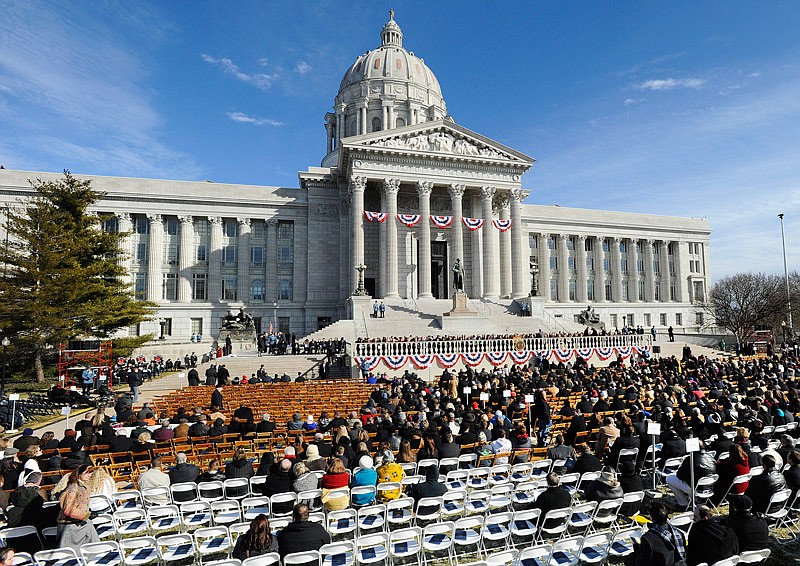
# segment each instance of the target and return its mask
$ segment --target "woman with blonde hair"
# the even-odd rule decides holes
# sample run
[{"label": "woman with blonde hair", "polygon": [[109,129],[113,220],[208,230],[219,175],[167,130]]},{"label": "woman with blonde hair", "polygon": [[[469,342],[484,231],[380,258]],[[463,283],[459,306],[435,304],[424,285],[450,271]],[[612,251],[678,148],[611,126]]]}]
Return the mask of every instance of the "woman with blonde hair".
[{"label": "woman with blonde hair", "polygon": [[322,489],[322,501],[328,511],[343,510],[349,506],[349,496],[331,497],[331,492],[348,487],[349,485],[350,477],[344,464],[339,458],[332,458],[325,473],[320,482]]},{"label": "woman with blonde hair", "polygon": [[86,486],[89,491],[90,495],[104,495],[108,496],[117,491],[115,481],[104,468],[95,468],[90,480],[86,482]]},{"label": "woman with blonde hair", "polygon": [[59,497],[60,509],[57,521],[58,547],[69,547],[80,553],[81,547],[86,544],[99,542],[99,537],[93,525],[89,520],[91,511],[89,505],[90,493],[86,484],[90,481],[94,472],[94,468],[86,464],[82,464],[70,474],[67,487]]}]

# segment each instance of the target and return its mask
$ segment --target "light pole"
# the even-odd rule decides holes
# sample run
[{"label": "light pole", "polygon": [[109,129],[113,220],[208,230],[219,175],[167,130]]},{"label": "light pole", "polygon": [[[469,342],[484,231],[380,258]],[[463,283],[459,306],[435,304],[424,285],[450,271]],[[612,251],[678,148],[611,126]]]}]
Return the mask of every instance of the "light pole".
[{"label": "light pole", "polygon": [[784,226],[784,213],[780,213],[777,215],[780,220],[781,228],[782,244],[785,278],[787,301],[788,316],[787,318],[790,337],[794,340],[791,299],[790,293],[787,261]]},{"label": "light pole", "polygon": [[783,347],[785,350],[787,339],[786,341],[787,336],[786,332],[787,324],[785,320],[782,320],[781,323],[782,332],[783,336]]},{"label": "light pole", "polygon": [[273,328],[277,333],[277,308],[278,304],[276,300],[273,303]]},{"label": "light pole", "polygon": [[[6,358],[7,348],[11,343],[10,339],[6,336],[0,342],[2,346],[3,350],[2,363],[2,381],[0,384],[0,397],[4,397],[5,395],[6,364]],[[12,427],[13,429],[13,422]]]}]

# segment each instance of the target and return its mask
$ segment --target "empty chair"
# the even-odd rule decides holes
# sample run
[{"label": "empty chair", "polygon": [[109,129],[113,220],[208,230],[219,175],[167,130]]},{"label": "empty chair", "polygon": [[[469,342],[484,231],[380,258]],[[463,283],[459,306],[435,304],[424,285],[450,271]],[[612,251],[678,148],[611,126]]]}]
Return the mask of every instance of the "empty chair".
[{"label": "empty chair", "polygon": [[497,513],[486,516],[481,533],[484,556],[488,554],[489,550],[504,549],[508,546],[508,541],[510,534],[510,524],[513,516],[512,513]]},{"label": "empty chair", "polygon": [[635,522],[638,515],[641,509],[641,505],[645,495],[644,491],[636,491],[623,494],[623,504],[618,513],[622,516],[629,517]]},{"label": "empty chair", "polygon": [[112,514],[101,514],[91,519],[100,540],[102,541],[107,539],[116,540],[116,524]]},{"label": "empty chair", "polygon": [[441,515],[441,510],[444,502],[442,497],[424,497],[417,502],[415,512],[415,524],[418,526],[423,526],[426,524],[439,520]]},{"label": "empty chair", "polygon": [[422,547],[422,529],[418,527],[408,527],[410,528],[399,529],[390,533],[389,544],[389,553],[393,563],[399,563],[413,557],[419,564]]},{"label": "empty chair", "polygon": [[411,526],[414,518],[413,511],[414,500],[407,497],[398,499],[387,502],[387,514],[386,512],[387,527],[391,530],[399,528]]},{"label": "empty chair", "polygon": [[358,531],[360,536],[382,531],[386,524],[386,505],[373,505],[359,508],[357,514]]},{"label": "empty chair", "polygon": [[580,559],[583,564],[599,564],[605,561],[608,556],[608,548],[610,544],[612,536],[610,532],[607,531],[602,533],[596,533],[585,537],[580,552]]},{"label": "empty chair", "polygon": [[9,546],[18,549],[23,549],[27,551],[35,552],[44,549],[43,543],[36,528],[29,525],[27,526],[11,527],[0,530],[0,538],[3,542],[5,546]]},{"label": "empty chair", "polygon": [[514,464],[511,469],[509,478],[513,483],[517,484],[528,481],[531,477],[533,468],[533,464],[529,462],[524,463]]},{"label": "empty chair", "polygon": [[510,476],[511,464],[496,464],[490,469],[489,480],[489,485],[492,486],[510,483]]},{"label": "empty chair", "polygon": [[536,477],[542,478],[548,474],[553,463],[551,459],[542,459],[532,463],[531,477],[538,478]]},{"label": "empty chair", "polygon": [[224,501],[219,501],[211,502],[211,509],[214,525],[229,525],[241,521],[241,509],[237,500],[228,500]]},{"label": "empty chair", "polygon": [[552,552],[552,547],[548,544],[541,544],[535,546],[524,548],[520,553],[518,560],[520,566],[548,566]]},{"label": "empty chair", "polygon": [[574,534],[585,534],[591,525],[598,506],[597,502],[592,501],[573,505],[572,512],[568,524],[568,530]]},{"label": "empty chair", "polygon": [[327,514],[327,530],[331,536],[331,540],[339,540],[352,538],[356,533],[358,526],[358,518],[357,511],[353,509],[346,509],[339,511],[333,511]]},{"label": "empty chair", "polygon": [[193,534],[196,548],[202,562],[219,558],[227,557],[232,547],[229,532],[226,526],[216,526],[214,527],[205,527],[197,529]]},{"label": "empty chair", "polygon": [[137,490],[127,490],[125,491],[112,493],[111,498],[114,502],[116,510],[127,510],[135,508],[142,508],[143,505],[141,493]]},{"label": "empty chair", "polygon": [[90,495],[89,507],[92,514],[113,513],[115,506],[114,502],[110,496],[102,494]]},{"label": "empty chair", "polygon": [[197,487],[200,501],[206,502],[210,502],[222,500],[224,497],[224,483],[221,481],[213,481],[209,482],[200,482]]},{"label": "empty chair", "polygon": [[489,480],[490,468],[475,468],[468,471],[467,488],[473,490],[483,490],[487,488],[489,484]]},{"label": "empty chair", "polygon": [[[697,481],[694,491],[694,499],[695,505],[699,505],[704,504],[712,498],[714,494],[714,487],[719,476],[716,474],[712,474],[701,478]],[[687,508],[688,510],[691,506],[692,500],[690,498]]]},{"label": "empty chair", "polygon": [[458,519],[454,524],[453,547],[453,554],[457,557],[474,553],[478,555],[480,551],[481,537],[481,531],[483,524],[483,518],[475,516]]},{"label": "empty chair", "polygon": [[261,514],[268,516],[270,515],[270,501],[268,497],[262,496],[256,497],[249,497],[241,500],[241,509],[244,521],[251,521]]},{"label": "empty chair", "polygon": [[181,482],[170,485],[170,489],[172,501],[177,504],[195,501],[197,501],[199,497],[197,484],[193,482]]},{"label": "empty chair", "polygon": [[463,454],[458,457],[458,465],[459,469],[471,469],[475,467],[477,463],[477,454],[473,453],[468,454]]},{"label": "empty chair", "polygon": [[512,566],[516,564],[520,553],[515,549],[510,549],[500,552],[495,552],[485,557],[485,563],[489,566]]},{"label": "empty chair", "polygon": [[488,503],[489,508],[489,512],[506,511],[510,509],[512,505],[512,501],[511,496],[514,489],[513,485],[509,483],[502,484],[497,484],[492,487]]},{"label": "empty chair", "polygon": [[151,532],[155,536],[177,533],[181,530],[181,519],[178,507],[174,505],[167,505],[165,506],[154,506],[149,508],[147,512],[147,517],[150,523]]},{"label": "empty chair", "polygon": [[181,563],[188,564],[194,562],[196,551],[194,540],[191,534],[179,534],[173,535],[158,537],[159,551],[163,562],[168,565],[175,563]]},{"label": "empty chair", "polygon": [[560,479],[560,486],[566,489],[573,495],[576,493],[578,484],[582,476],[578,473],[569,473],[561,476]]},{"label": "empty chair", "polygon": [[81,562],[76,552],[71,548],[59,548],[52,550],[45,550],[39,551],[34,554],[34,561],[39,566],[80,566]]},{"label": "empty chair", "polygon": [[148,528],[149,524],[146,518],[146,512],[142,509],[138,509],[122,510],[118,509],[113,515],[116,523],[116,528],[117,534],[121,539],[131,537],[143,536],[148,534],[149,530]]},{"label": "empty chair", "polygon": [[489,509],[489,503],[492,493],[490,490],[476,490],[469,493],[467,500],[464,505],[464,515],[485,514]]},{"label": "empty chair", "polygon": [[571,510],[567,508],[562,509],[554,509],[549,511],[542,517],[538,537],[538,542],[543,543],[550,539],[558,539],[565,533],[568,527],[568,522],[571,515]]},{"label": "empty chair", "polygon": [[347,541],[343,541],[324,545],[319,549],[320,554],[321,566],[352,566],[355,562],[355,543]]},{"label": "empty chair", "polygon": [[34,564],[34,560],[32,555],[26,552],[16,552],[13,559],[12,566],[28,566]]},{"label": "empty chair", "polygon": [[462,516],[464,512],[464,506],[467,495],[466,490],[450,490],[443,495],[442,498],[443,502],[441,510],[441,517],[445,520],[451,520],[456,519]]},{"label": "empty chair", "polygon": [[538,528],[538,524],[541,513],[541,509],[531,509],[529,510],[517,511],[513,516],[510,526],[510,533],[509,544],[518,548],[533,544]]},{"label": "empty chair", "polygon": [[516,511],[527,509],[535,502],[535,493],[538,483],[527,481],[517,484],[515,489],[511,495],[512,506]]},{"label": "empty chair", "polygon": [[207,502],[191,502],[181,504],[179,508],[182,516],[184,528],[188,533],[202,527],[210,526],[212,522],[211,505]]},{"label": "empty chair", "polygon": [[80,550],[85,566],[116,566],[121,563],[122,557],[119,546],[116,541],[102,541],[104,542],[86,544],[82,545]]},{"label": "empty chair", "polygon": [[130,566],[141,566],[158,563],[160,558],[158,552],[157,543],[155,537],[135,537],[126,539],[120,541],[120,549],[123,559],[123,564]]},{"label": "empty chair", "polygon": [[642,530],[638,527],[634,527],[619,531],[615,534],[608,547],[608,555],[616,560],[623,559],[634,552],[634,541],[642,537]]},{"label": "empty chair", "polygon": [[388,560],[389,552],[389,535],[385,533],[376,533],[363,536],[359,536],[356,540],[356,562],[359,564],[365,564],[382,563]]},{"label": "empty chair", "polygon": [[583,543],[583,537],[578,536],[566,538],[558,541],[553,544],[550,564],[553,566],[575,566],[580,562]]},{"label": "empty chair", "polygon": [[452,554],[453,538],[455,527],[454,522],[439,522],[441,523],[429,524],[423,530],[422,539],[423,555],[423,559],[426,564],[430,560],[452,559]]},{"label": "empty chair", "polygon": [[291,553],[284,556],[283,561],[284,566],[318,566],[321,562],[321,557],[319,551],[303,551],[301,552]]},{"label": "empty chair", "polygon": [[280,556],[276,551],[271,553],[268,553],[258,556],[248,558],[242,561],[242,566],[280,566]]},{"label": "empty chair", "polygon": [[765,549],[761,550],[747,551],[741,553],[739,556],[739,560],[738,564],[763,564],[769,557],[771,553],[771,549]]}]

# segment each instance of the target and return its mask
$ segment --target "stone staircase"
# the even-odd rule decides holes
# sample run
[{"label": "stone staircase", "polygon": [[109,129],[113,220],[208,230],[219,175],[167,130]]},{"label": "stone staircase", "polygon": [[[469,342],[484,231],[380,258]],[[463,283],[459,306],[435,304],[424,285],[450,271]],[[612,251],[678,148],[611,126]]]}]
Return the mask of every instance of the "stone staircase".
[{"label": "stone staircase", "polygon": [[[285,373],[295,379],[299,373],[309,377],[318,375],[318,366],[325,358],[325,354],[314,354],[269,356],[269,355],[258,356],[256,352],[247,351],[228,356],[224,356],[213,361],[225,365],[232,377],[245,375],[250,376],[254,373],[263,365],[265,370],[268,374],[281,376]],[[204,378],[204,372],[211,362],[197,366],[201,376],[201,382]]]}]

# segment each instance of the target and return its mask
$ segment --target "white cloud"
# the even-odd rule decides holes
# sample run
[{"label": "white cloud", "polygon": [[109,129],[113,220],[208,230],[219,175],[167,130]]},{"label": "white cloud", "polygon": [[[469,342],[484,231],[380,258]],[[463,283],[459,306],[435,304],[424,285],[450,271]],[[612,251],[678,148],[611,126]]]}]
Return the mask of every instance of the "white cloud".
[{"label": "white cloud", "polygon": [[641,83],[637,87],[641,90],[646,90],[661,91],[670,90],[678,88],[692,88],[696,89],[701,87],[707,82],[703,79],[695,78],[679,79],[669,78],[667,79],[658,79],[648,80]]},{"label": "white cloud", "polygon": [[307,63],[306,62],[301,60],[297,63],[295,67],[295,71],[301,75],[304,75],[311,70],[312,67]]},{"label": "white cloud", "polygon": [[632,106],[638,104],[644,100],[640,98],[638,99],[630,98],[626,98],[623,103],[626,107],[628,106]]},{"label": "white cloud", "polygon": [[[230,59],[226,57],[219,58],[215,58],[206,54],[201,54],[201,58],[208,63],[220,66],[226,74],[232,75],[236,78],[244,82],[252,85],[262,90],[268,90],[273,82],[277,77],[277,74],[254,73],[247,73],[243,71]],[[262,66],[266,60],[261,58]]]},{"label": "white cloud", "polygon": [[280,126],[284,124],[279,121],[267,118],[263,118],[254,116],[250,116],[241,112],[227,112],[226,114],[232,121],[251,124],[258,126],[266,125],[275,126]]}]

